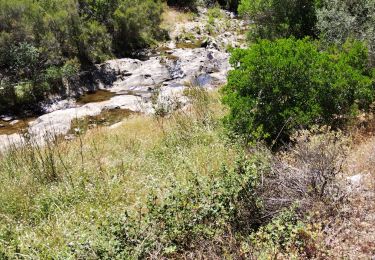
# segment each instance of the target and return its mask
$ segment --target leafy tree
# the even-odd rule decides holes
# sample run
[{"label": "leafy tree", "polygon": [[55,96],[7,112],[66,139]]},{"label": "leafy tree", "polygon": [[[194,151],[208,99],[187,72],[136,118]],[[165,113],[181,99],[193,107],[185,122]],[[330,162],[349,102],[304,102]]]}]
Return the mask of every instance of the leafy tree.
[{"label": "leafy tree", "polygon": [[94,63],[102,62],[115,55],[125,56],[138,48],[144,48],[164,36],[163,32],[160,28],[162,8],[161,0],[109,0],[0,0],[0,82],[1,86],[0,97],[1,102],[0,113],[30,108],[37,108],[37,103],[46,98],[52,92],[58,91],[63,93],[63,78],[68,75],[62,72],[66,63],[73,60],[80,63],[78,67],[90,67]]},{"label": "leafy tree", "polygon": [[151,43],[163,33],[158,26],[161,22],[162,6],[160,1],[156,0],[123,0],[114,13],[115,43],[116,52],[124,53],[123,49],[135,49],[144,47]]},{"label": "leafy tree", "polygon": [[316,45],[307,39],[297,40],[292,38],[273,41],[263,40],[246,50],[238,49],[232,53],[231,64],[236,68],[229,73],[228,83],[223,90],[224,96],[222,101],[230,107],[230,113],[225,120],[229,128],[235,133],[242,135],[248,141],[260,138],[265,138],[267,142],[286,140],[291,133],[298,127],[308,127],[314,124],[325,124],[338,127],[347,121],[349,116],[359,109],[367,109],[374,98],[373,80],[369,77],[370,72],[363,65],[367,58],[367,49],[357,41],[342,52],[335,50],[330,53],[319,51]]},{"label": "leafy tree", "polygon": [[315,8],[315,2],[311,0],[242,0],[239,5],[238,10],[241,15],[246,16],[255,22],[255,27],[253,31],[251,31],[250,37],[251,39],[258,38],[265,38],[269,39],[282,38],[293,36],[298,38],[302,38],[306,36],[315,36],[315,25],[316,21]]},{"label": "leafy tree", "polygon": [[194,9],[196,6],[198,1],[196,0],[167,0],[167,4],[172,6],[187,7]]},{"label": "leafy tree", "polygon": [[85,23],[82,29],[79,37],[79,41],[85,46],[85,56],[91,61],[95,63],[102,62],[111,57],[112,55],[112,51],[110,43],[111,43],[111,36],[107,31],[106,27],[95,20]]},{"label": "leafy tree", "polygon": [[322,0],[321,7],[317,12],[318,21],[317,26],[321,34],[321,38],[326,42],[342,45],[349,38],[361,40],[367,43],[369,50],[372,65],[375,66],[375,1],[371,0]]}]

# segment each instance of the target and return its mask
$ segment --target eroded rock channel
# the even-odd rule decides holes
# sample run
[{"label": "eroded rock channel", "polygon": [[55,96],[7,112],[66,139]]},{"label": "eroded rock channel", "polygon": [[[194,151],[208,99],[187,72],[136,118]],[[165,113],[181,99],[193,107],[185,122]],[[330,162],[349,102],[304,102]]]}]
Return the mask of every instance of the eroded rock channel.
[{"label": "eroded rock channel", "polygon": [[[97,66],[91,75],[101,75],[91,79],[91,83],[83,88],[93,90],[93,94],[88,93],[77,100],[73,99],[62,100],[54,103],[46,108],[46,114],[34,119],[25,121],[21,127],[13,132],[0,131],[0,150],[3,150],[11,144],[19,144],[25,141],[24,134],[41,144],[46,136],[57,135],[68,135],[72,128],[72,121],[88,117],[98,117],[102,112],[116,109],[140,113],[153,114],[159,105],[167,108],[177,101],[183,104],[188,102],[187,98],[183,96],[184,89],[192,85],[205,88],[212,88],[225,84],[227,74],[230,68],[229,61],[229,53],[216,44],[206,44],[199,48],[178,48],[173,40],[158,51],[145,60],[127,58],[111,60]],[[200,23],[194,20],[192,23]]]}]

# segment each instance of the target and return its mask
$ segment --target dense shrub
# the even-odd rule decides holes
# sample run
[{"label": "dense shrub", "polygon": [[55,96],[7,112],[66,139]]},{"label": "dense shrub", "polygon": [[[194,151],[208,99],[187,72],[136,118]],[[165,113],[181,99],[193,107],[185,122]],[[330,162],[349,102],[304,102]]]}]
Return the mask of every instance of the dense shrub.
[{"label": "dense shrub", "polygon": [[116,53],[126,54],[128,50],[132,50],[148,46],[151,43],[156,39],[160,39],[163,34],[159,27],[161,22],[162,6],[160,1],[156,0],[150,0],[146,1],[142,0],[122,0],[113,15],[115,32],[114,37],[114,45]]},{"label": "dense shrub", "polygon": [[369,72],[364,65],[367,59],[367,50],[361,43],[355,42],[342,51],[323,52],[319,51],[315,44],[307,40],[281,39],[273,42],[264,39],[246,50],[235,50],[232,54],[231,63],[236,69],[229,72],[228,83],[223,90],[224,96],[222,101],[230,107],[230,113],[226,118],[227,126],[236,133],[244,136],[247,141],[259,138],[264,138],[269,142],[286,140],[293,131],[300,127],[308,127],[314,124],[326,124],[337,127],[345,123],[350,115],[359,109],[367,109],[374,97],[373,80],[369,76]]},{"label": "dense shrub", "polygon": [[195,9],[198,2],[197,0],[167,0],[167,4],[171,6],[186,7],[190,8]]},{"label": "dense shrub", "polygon": [[[77,59],[82,66],[89,67],[94,63],[101,62],[115,55],[121,56],[130,54],[135,50],[152,44],[157,39],[163,38],[164,34],[159,26],[161,22],[162,4],[160,0],[150,0],[136,1],[126,0],[112,1],[74,0],[45,0],[41,1],[23,0],[0,0],[0,98],[1,104],[0,113],[9,112],[36,107],[36,103],[42,100],[52,92],[58,90],[64,91],[61,77],[50,81],[47,74],[52,70],[61,69],[66,62]],[[18,96],[22,91],[23,97]],[[17,89],[23,89],[20,93]],[[24,91],[26,88],[31,91]],[[55,72],[55,76],[60,74]]]},{"label": "dense shrub", "polygon": [[288,0],[284,1],[274,0],[242,0],[239,5],[238,10],[241,15],[247,17],[255,22],[255,27],[251,29],[249,35],[250,39],[262,38],[271,39],[287,37],[293,36],[298,38],[302,38],[306,36],[314,36],[315,32],[314,30],[316,21],[315,8],[315,2],[310,0]]},{"label": "dense shrub", "polygon": [[372,65],[375,66],[375,1],[371,0],[357,0],[353,1],[329,0],[330,1],[325,0],[321,2],[321,7],[317,12],[318,21],[317,26],[321,35],[321,37],[325,42],[339,44],[343,44],[349,38],[351,38],[365,41],[369,48],[370,56]]}]

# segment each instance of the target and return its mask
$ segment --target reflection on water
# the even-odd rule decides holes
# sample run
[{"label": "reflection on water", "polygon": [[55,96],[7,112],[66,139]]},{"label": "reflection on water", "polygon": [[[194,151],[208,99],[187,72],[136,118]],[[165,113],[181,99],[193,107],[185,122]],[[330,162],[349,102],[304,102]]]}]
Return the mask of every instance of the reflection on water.
[{"label": "reflection on water", "polygon": [[111,92],[107,90],[97,90],[95,91],[91,91],[86,93],[77,99],[77,104],[83,105],[86,104],[90,103],[106,101],[111,99],[112,97],[116,96],[116,93]]},{"label": "reflection on water", "polygon": [[102,111],[99,115],[93,116],[89,116],[82,118],[74,119],[72,122],[71,129],[69,133],[70,134],[76,134],[77,132],[75,131],[79,130],[79,134],[85,132],[89,129],[98,127],[103,126],[109,126],[122,121],[123,119],[128,117],[133,114],[137,113],[127,109],[114,109],[112,110],[106,110]]},{"label": "reflection on water", "polygon": [[30,118],[16,119],[18,120],[6,121],[0,120],[0,135],[9,135],[17,133],[21,133],[26,131],[30,122],[34,121],[37,118],[33,117],[28,117]]},{"label": "reflection on water", "polygon": [[193,42],[182,42],[176,43],[176,47],[178,48],[185,49],[183,48],[188,49],[192,49],[201,48],[203,42],[199,40],[197,40]]}]

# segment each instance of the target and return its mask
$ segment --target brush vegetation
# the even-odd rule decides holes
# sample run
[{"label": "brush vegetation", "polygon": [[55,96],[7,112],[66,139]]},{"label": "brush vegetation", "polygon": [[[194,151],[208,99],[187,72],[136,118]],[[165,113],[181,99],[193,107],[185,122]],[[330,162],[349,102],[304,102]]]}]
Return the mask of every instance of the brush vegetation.
[{"label": "brush vegetation", "polygon": [[263,40],[253,45],[247,50],[239,49],[232,52],[231,63],[236,69],[229,72],[228,83],[223,89],[224,96],[223,100],[230,108],[230,112],[226,119],[228,127],[248,141],[265,140],[269,143],[285,142],[292,133],[299,128],[308,128],[315,124],[324,125],[330,125],[335,128],[342,127],[354,116],[363,111],[368,111],[374,99],[374,80],[371,74],[371,69],[367,66],[368,58],[367,48],[361,42],[347,42],[343,51],[337,48],[322,52],[316,44],[308,39],[300,40],[291,38],[273,41]]},{"label": "brush vegetation", "polygon": [[[0,216],[0,255],[1,259],[28,258],[54,259],[58,258],[73,259],[175,258],[220,257],[224,255],[235,257],[271,256],[275,251],[286,256],[299,255],[313,256],[319,254],[319,248],[309,249],[315,242],[317,229],[303,222],[304,214],[310,206],[319,201],[325,201],[327,206],[333,197],[327,190],[337,180],[335,175],[325,175],[327,188],[319,186],[319,190],[301,194],[297,191],[302,188],[308,190],[314,179],[308,179],[309,174],[321,172],[307,167],[315,162],[303,160],[304,165],[296,166],[306,170],[306,179],[297,187],[290,187],[281,194],[272,194],[275,177],[285,178],[272,170],[277,160],[265,147],[249,149],[227,137],[226,130],[220,120],[226,111],[219,101],[218,93],[208,93],[199,89],[192,88],[185,92],[194,102],[188,109],[175,112],[166,117],[151,117],[136,115],[129,118],[117,129],[98,128],[82,135],[78,132],[75,140],[69,142],[51,138],[43,148],[31,143],[26,143],[21,147],[15,147],[0,156]],[[326,150],[314,149],[316,142],[310,144],[305,132],[299,139],[307,159],[312,154],[328,162],[324,169],[329,169],[331,162],[321,157]],[[328,149],[339,139],[322,139],[331,141],[320,147]],[[337,150],[332,156],[340,155],[342,150]],[[291,162],[297,162],[290,153]],[[278,199],[284,203],[275,203]],[[321,131],[323,137],[326,131]]]},{"label": "brush vegetation", "polygon": [[[25,143],[12,147],[0,155],[0,259],[223,259],[330,259],[340,257],[337,253],[329,254],[329,229],[334,237],[341,232],[335,223],[362,215],[372,216],[370,210],[357,209],[354,215],[346,212],[356,206],[355,196],[346,176],[359,172],[373,172],[370,166],[360,165],[351,168],[345,164],[353,146],[350,129],[354,129],[360,114],[371,119],[374,99],[374,77],[372,37],[373,28],[372,1],[346,1],[334,6],[327,1],[306,1],[244,0],[239,3],[239,13],[253,22],[249,29],[249,48],[232,51],[231,61],[234,68],[228,75],[228,84],[219,91],[207,92],[201,88],[189,85],[184,93],[191,102],[186,106],[155,107],[155,116],[132,114],[118,127],[89,129],[89,122],[99,123],[100,119],[94,118],[74,122],[73,140],[67,141],[58,136],[49,136],[42,147],[25,136]],[[0,112],[15,108],[26,110],[51,93],[51,87],[60,85],[63,79],[76,74],[84,67],[131,50],[151,45],[163,36],[163,28],[174,26],[168,21],[161,22],[163,3],[157,0],[137,1],[57,1],[0,0]],[[198,4],[215,5],[217,1],[167,1],[167,4],[195,11]],[[373,192],[359,189],[365,193],[359,201],[362,208],[372,208],[363,201],[372,201]],[[338,10],[347,25],[343,27],[330,25]],[[211,22],[222,14],[217,7],[209,10],[207,16]],[[352,242],[371,258],[371,240],[365,246]],[[192,13],[175,14],[171,15],[185,21],[194,18]],[[238,1],[218,1],[229,8],[237,8]],[[364,129],[374,121],[364,119],[360,124]],[[113,114],[113,122],[117,122],[119,115]],[[364,165],[374,160],[370,155]],[[340,30],[354,32],[342,34]]]}]

